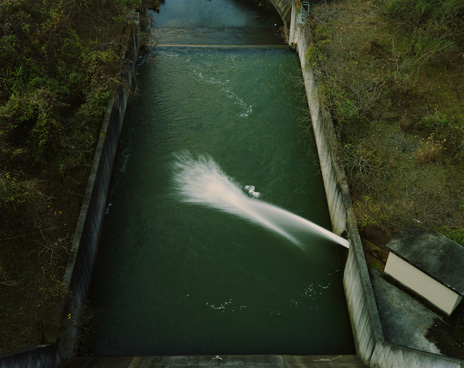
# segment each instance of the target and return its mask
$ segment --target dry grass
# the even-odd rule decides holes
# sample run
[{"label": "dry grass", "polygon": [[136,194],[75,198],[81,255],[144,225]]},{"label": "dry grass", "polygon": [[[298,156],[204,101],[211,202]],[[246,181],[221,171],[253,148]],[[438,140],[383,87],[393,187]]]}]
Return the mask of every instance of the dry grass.
[{"label": "dry grass", "polygon": [[344,150],[345,167],[360,223],[361,234],[367,240],[382,245],[406,225],[416,220],[460,241],[449,229],[464,228],[464,190],[462,186],[464,179],[464,103],[462,98],[464,79],[462,58],[455,53],[441,54],[425,63],[409,53],[408,35],[400,25],[387,17],[381,2],[362,0],[354,2],[336,1],[312,7],[312,30],[318,53],[316,59],[323,95],[335,118]]}]

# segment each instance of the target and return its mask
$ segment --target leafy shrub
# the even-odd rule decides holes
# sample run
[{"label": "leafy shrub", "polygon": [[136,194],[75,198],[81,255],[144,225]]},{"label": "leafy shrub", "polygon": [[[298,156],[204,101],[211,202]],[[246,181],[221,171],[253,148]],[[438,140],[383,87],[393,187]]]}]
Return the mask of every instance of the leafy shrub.
[{"label": "leafy shrub", "polygon": [[360,23],[346,17],[347,13],[337,3],[329,3],[315,6],[311,8],[311,21],[308,26],[310,33],[310,46],[305,56],[308,65],[314,69],[317,78],[319,95],[323,104],[328,107],[335,122],[344,130],[356,134],[352,128],[351,123],[356,120],[366,118],[376,102],[382,95],[385,88],[382,76],[372,74],[372,72],[376,59],[372,58],[366,59],[362,57],[363,50],[368,49],[374,44],[382,47],[368,31],[372,24],[370,17],[371,10],[363,9],[359,11],[366,13],[366,20]]},{"label": "leafy shrub", "polygon": [[[30,163],[56,166],[50,159],[59,153],[61,162],[67,161],[66,156],[69,152],[75,167],[84,162],[74,160],[78,157],[85,159],[96,138],[99,120],[104,112],[110,95],[118,81],[115,77],[120,69],[121,41],[126,37],[123,30],[127,23],[112,23],[113,31],[121,35],[116,41],[102,42],[103,38],[112,39],[115,33],[104,35],[103,22],[127,13],[127,7],[140,5],[141,1],[123,1],[113,0],[101,1],[80,0],[32,2],[27,0],[15,1],[0,1],[0,47],[0,154],[7,158],[13,152],[19,149],[27,153]],[[82,149],[85,154],[76,154],[75,149]],[[94,136],[89,137],[88,131]]]},{"label": "leafy shrub", "polygon": [[15,176],[9,172],[2,172],[0,175],[0,208],[4,212],[9,209],[16,210],[34,197],[34,192],[30,190],[31,186],[26,182],[22,182]]},{"label": "leafy shrub", "polygon": [[441,140],[437,140],[432,133],[426,140],[422,139],[420,142],[420,146],[417,152],[416,159],[419,163],[428,163],[435,162],[441,159],[443,154],[445,150],[444,144],[446,143],[446,139]]},{"label": "leafy shrub", "polygon": [[364,195],[359,199],[354,202],[354,208],[358,225],[361,231],[368,231],[374,228],[380,229],[391,236],[394,233],[405,226],[409,222],[413,215],[415,203],[402,198],[398,199],[384,198],[375,198],[368,195]]},{"label": "leafy shrub", "polygon": [[358,145],[354,146],[350,144],[345,144],[343,151],[344,157],[343,156],[344,168],[352,193],[357,196],[360,193],[377,193],[383,189],[391,176],[389,169],[389,165],[380,158],[385,156],[378,152],[365,141],[361,141]]},{"label": "leafy shrub", "polygon": [[421,57],[414,60],[415,68],[419,68],[424,65],[433,61],[436,56],[450,50],[464,47],[464,34],[462,30],[464,25],[464,2],[460,0],[393,0],[385,3],[387,12],[403,26],[410,34],[410,52]]}]

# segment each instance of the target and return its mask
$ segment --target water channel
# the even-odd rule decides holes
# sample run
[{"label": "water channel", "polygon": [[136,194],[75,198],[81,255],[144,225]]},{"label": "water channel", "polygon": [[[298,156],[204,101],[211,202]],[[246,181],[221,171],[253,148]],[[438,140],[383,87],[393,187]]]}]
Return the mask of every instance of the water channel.
[{"label": "water channel", "polygon": [[298,57],[278,36],[276,31],[281,23],[275,14],[259,14],[244,1],[228,0],[166,0],[154,16],[153,47],[139,60],[137,89],[130,101],[120,143],[92,286],[89,305],[95,320],[88,353],[101,355],[274,354],[340,354],[353,352],[353,343],[342,283],[342,269],[347,249],[311,233],[299,234],[298,245],[276,231],[243,218],[199,203],[185,202],[176,179],[180,166],[189,170],[182,172],[184,184],[221,197],[223,193],[197,182],[202,170],[221,175],[249,199],[273,204],[330,230],[330,223],[315,145],[311,131]]}]

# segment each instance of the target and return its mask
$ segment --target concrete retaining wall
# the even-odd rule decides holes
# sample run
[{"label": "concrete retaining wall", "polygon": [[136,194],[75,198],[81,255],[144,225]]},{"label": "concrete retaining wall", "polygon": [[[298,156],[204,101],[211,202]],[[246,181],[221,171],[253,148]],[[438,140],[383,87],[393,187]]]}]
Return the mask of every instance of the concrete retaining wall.
[{"label": "concrete retaining wall", "polygon": [[86,191],[73,243],[72,252],[63,283],[68,286],[71,298],[64,308],[65,333],[63,338],[58,341],[58,350],[63,361],[69,360],[73,355],[77,343],[79,322],[82,309],[86,303],[92,275],[97,248],[99,242],[113,167],[130,91],[135,74],[135,67],[140,45],[140,41],[134,28],[131,34],[131,40],[125,56],[126,67],[122,74],[123,82],[114,95],[109,105],[104,118]]},{"label": "concrete retaining wall", "polygon": [[120,88],[115,94],[106,114],[103,124],[92,170],[89,178],[89,182],[82,208],[73,244],[72,256],[68,265],[65,282],[70,284],[69,290],[71,297],[70,303],[66,305],[64,312],[64,320],[66,332],[65,337],[59,341],[58,346],[63,358],[70,358],[74,352],[78,335],[78,327],[82,308],[86,303],[92,275],[97,248],[99,241],[102,224],[116,151],[123,122],[129,94],[127,88]]},{"label": "concrete retaining wall", "polygon": [[0,368],[35,367],[57,367],[72,359],[77,342],[79,322],[82,309],[86,302],[89,288],[106,205],[113,166],[130,90],[135,72],[135,67],[141,42],[134,27],[130,34],[130,42],[125,53],[126,67],[122,74],[123,82],[114,95],[109,105],[105,115],[95,153],[94,159],[73,242],[71,253],[63,282],[63,291],[67,296],[63,310],[64,330],[61,338],[54,345],[38,346],[30,349],[0,357]]},{"label": "concrete retaining wall", "polygon": [[357,229],[348,188],[343,170],[339,167],[336,155],[338,145],[330,115],[320,106],[317,90],[317,86],[313,72],[307,64],[305,55],[310,45],[309,31],[306,26],[297,25],[298,6],[293,5],[290,32],[290,43],[296,46],[299,57],[303,75],[314,134],[317,146],[333,231],[338,234],[347,233],[350,243],[350,248],[344,274],[344,282],[345,292],[357,353],[363,362],[368,366],[377,339],[383,340],[383,334],[366,263],[364,257],[361,241]]},{"label": "concrete retaining wall", "polygon": [[357,229],[351,228],[354,222],[348,221],[348,232],[350,240],[350,248],[348,258],[345,266],[344,277],[343,281],[349,314],[355,342],[356,351],[358,355],[365,364],[369,365],[371,357],[375,348],[376,341],[383,341],[384,339],[378,311],[376,306],[373,292],[362,248],[362,246]]},{"label": "concrete retaining wall", "polygon": [[347,207],[351,205],[348,189],[343,171],[339,169],[335,155],[337,148],[337,143],[333,127],[331,118],[320,106],[317,94],[317,88],[313,73],[307,64],[305,55],[308,48],[308,39],[305,28],[299,27],[296,21],[297,11],[296,7],[292,7],[292,19],[290,33],[290,43],[296,45],[301,65],[308,103],[310,110],[312,124],[318,151],[319,158],[328,204],[332,225],[332,231],[339,235],[343,233],[346,229],[347,213]]},{"label": "concrete retaining wall", "polygon": [[[331,118],[320,105],[317,93],[317,87],[312,70],[307,64],[305,55],[310,45],[310,35],[307,25],[297,25],[299,6],[294,0],[286,0],[286,7],[291,7],[290,33],[289,42],[296,47],[299,57],[302,70],[321,167],[332,224],[333,231],[338,234],[346,233],[350,242],[349,253],[344,273],[344,286],[357,354],[366,365],[377,368],[397,368],[401,367],[414,368],[434,367],[447,368],[464,367],[463,361],[390,344],[385,341],[379,316],[359,234],[357,228],[349,192],[344,173],[338,165],[336,155],[338,145],[334,131]],[[280,8],[285,0],[279,0]]]}]

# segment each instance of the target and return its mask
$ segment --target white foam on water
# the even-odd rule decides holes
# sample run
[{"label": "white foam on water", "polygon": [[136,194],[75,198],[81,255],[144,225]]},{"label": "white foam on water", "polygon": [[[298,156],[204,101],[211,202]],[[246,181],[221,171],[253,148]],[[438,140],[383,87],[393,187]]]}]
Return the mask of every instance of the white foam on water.
[{"label": "white foam on water", "polygon": [[233,100],[235,104],[239,106],[242,110],[242,112],[238,115],[241,117],[247,117],[252,114],[253,108],[252,110],[252,105],[250,105],[246,104],[244,100],[239,97],[233,92],[229,90],[224,90],[227,94],[228,98]]},{"label": "white foam on water", "polygon": [[213,77],[209,77],[205,78],[201,72],[198,72],[195,68],[194,72],[200,80],[201,80],[205,83],[212,85],[216,85],[220,86],[221,91],[226,94],[227,98],[231,99],[235,105],[239,106],[241,110],[238,115],[241,117],[247,117],[251,115],[253,111],[252,105],[247,104],[246,102],[235,93],[229,89],[225,87],[231,80],[225,80],[225,81]]}]

